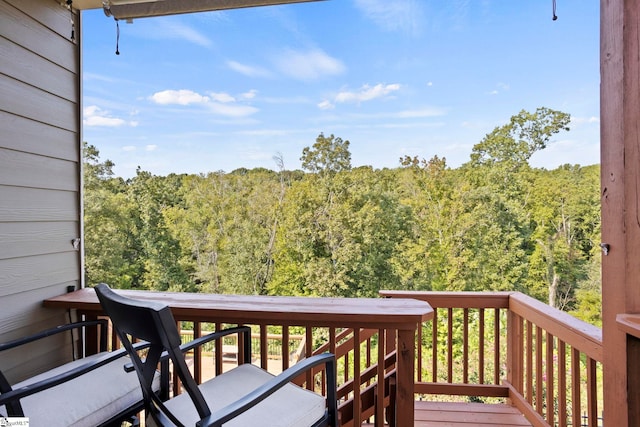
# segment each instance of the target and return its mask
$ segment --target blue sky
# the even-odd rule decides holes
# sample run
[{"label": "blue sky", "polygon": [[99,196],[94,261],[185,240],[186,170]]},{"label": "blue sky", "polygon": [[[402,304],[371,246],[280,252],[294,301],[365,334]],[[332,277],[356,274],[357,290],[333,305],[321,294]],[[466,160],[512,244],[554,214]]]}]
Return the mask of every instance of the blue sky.
[{"label": "blue sky", "polygon": [[565,163],[588,165],[599,163],[599,2],[592,0],[558,0],[557,21],[552,20],[552,0],[333,0],[134,20],[131,24],[120,22],[119,55],[115,55],[117,25],[100,10],[83,11],[83,139],[100,150],[101,158],[114,161],[116,176],[133,177],[138,166],[154,174],[228,172],[240,167],[276,169],[275,155],[283,156],[285,169],[300,169],[302,149],[313,144],[321,131],[351,141],[352,166],[397,167],[401,156],[446,157],[448,166],[457,167],[468,160],[473,145],[522,109],[533,111],[541,105],[572,114],[571,131],[556,135],[548,148],[535,155],[531,162],[536,167],[554,168]]}]

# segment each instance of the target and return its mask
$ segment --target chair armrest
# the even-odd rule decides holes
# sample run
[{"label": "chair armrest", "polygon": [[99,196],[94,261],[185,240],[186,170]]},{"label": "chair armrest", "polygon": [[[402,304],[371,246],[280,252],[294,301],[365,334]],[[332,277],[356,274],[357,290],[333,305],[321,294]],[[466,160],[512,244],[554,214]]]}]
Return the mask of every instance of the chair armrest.
[{"label": "chair armrest", "polygon": [[100,351],[106,351],[106,342],[108,321],[105,319],[97,319],[99,320],[87,321],[80,321],[58,326],[54,328],[48,329],[26,337],[24,337],[4,343],[0,343],[0,352],[7,350],[48,337],[67,331],[92,326],[99,326],[101,330],[101,334]]},{"label": "chair armrest", "polygon": [[89,362],[65,372],[25,386],[20,388],[11,390],[0,394],[0,406],[5,405],[20,399],[71,380],[127,355],[124,349],[108,353],[100,357],[93,359]]},{"label": "chair armrest", "polygon": [[201,420],[195,425],[198,427],[220,427],[225,423],[259,403],[274,393],[279,389],[290,383],[294,378],[318,365],[325,364],[327,373],[327,394],[326,399],[335,406],[336,398],[336,367],[335,356],[330,353],[325,353],[307,358],[287,369],[250,393],[237,401],[224,407]]}]

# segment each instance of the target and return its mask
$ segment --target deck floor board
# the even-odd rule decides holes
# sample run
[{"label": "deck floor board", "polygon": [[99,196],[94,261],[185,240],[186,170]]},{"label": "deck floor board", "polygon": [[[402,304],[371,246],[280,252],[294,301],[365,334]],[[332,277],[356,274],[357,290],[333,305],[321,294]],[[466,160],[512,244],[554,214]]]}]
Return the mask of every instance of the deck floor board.
[{"label": "deck floor board", "polygon": [[[533,426],[515,407],[505,404],[462,403],[417,401],[415,405],[415,420],[414,427],[526,427]],[[373,424],[362,424],[367,427]]]},{"label": "deck floor board", "polygon": [[532,426],[519,411],[513,406],[501,404],[464,403],[430,402],[420,401],[415,403],[415,427],[430,427],[434,426],[445,427],[443,426],[452,427],[489,426],[519,426]]}]

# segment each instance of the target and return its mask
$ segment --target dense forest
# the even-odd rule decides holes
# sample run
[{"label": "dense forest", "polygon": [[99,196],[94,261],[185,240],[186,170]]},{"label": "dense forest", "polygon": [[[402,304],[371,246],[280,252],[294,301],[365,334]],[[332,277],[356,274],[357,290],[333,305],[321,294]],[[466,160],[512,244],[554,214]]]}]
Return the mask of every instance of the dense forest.
[{"label": "dense forest", "polygon": [[84,215],[87,284],[104,281],[115,287],[180,291],[249,294],[338,296],[350,297],[375,296],[380,289],[437,290],[518,290],[593,323],[600,323],[600,257],[598,244],[600,232],[599,166],[564,165],[553,170],[530,167],[529,160],[534,153],[545,148],[555,134],[569,130],[569,114],[541,107],[534,112],[521,111],[474,146],[468,162],[456,168],[447,167],[446,160],[437,156],[428,160],[411,157],[402,158],[395,169],[352,168],[348,140],[322,134],[301,153],[302,170],[284,170],[282,158],[274,158],[276,170],[258,169],[191,175],[156,176],[139,169],[135,177],[126,180],[113,175],[113,162],[101,160],[97,148],[84,144]]}]

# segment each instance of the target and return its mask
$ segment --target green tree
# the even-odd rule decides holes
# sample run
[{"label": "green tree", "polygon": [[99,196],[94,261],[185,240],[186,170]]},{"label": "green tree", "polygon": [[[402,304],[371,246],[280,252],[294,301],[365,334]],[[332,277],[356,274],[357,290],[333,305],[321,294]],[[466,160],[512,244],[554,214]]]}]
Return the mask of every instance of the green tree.
[{"label": "green tree", "polygon": [[139,240],[140,256],[144,263],[144,270],[140,284],[142,288],[157,290],[188,291],[193,289],[187,274],[180,263],[181,249],[179,242],[170,231],[163,212],[172,206],[182,203],[181,186],[182,177],[172,174],[166,177],[155,176],[148,172],[138,169],[135,177],[130,180],[128,197],[135,205],[137,214],[135,218],[137,234]]},{"label": "green tree", "polygon": [[313,173],[326,174],[333,174],[338,172],[351,170],[351,154],[349,150],[350,141],[344,141],[339,137],[335,138],[333,134],[326,138],[323,133],[320,133],[312,147],[304,147],[301,159],[302,163],[302,168]]},{"label": "green tree", "polygon": [[84,222],[85,276],[88,285],[104,282],[118,288],[130,288],[138,286],[143,268],[137,243],[137,233],[133,214],[135,208],[127,196],[127,185],[121,178],[115,178],[112,169],[114,165],[110,160],[101,161],[98,149],[94,146],[83,143],[83,163],[84,195],[83,200]]},{"label": "green tree", "polygon": [[534,186],[536,190],[532,193],[530,213],[535,227],[532,237],[535,247],[531,257],[530,268],[530,292],[539,298],[548,297],[547,301],[551,306],[562,309],[569,309],[574,306],[576,292],[584,281],[588,281],[591,258],[598,254],[595,242],[599,233],[600,216],[599,211],[599,168],[591,166],[586,168],[575,165],[564,165],[552,171],[539,171],[536,175]]},{"label": "green tree", "polygon": [[540,107],[533,113],[523,110],[516,115],[512,116],[508,124],[497,127],[480,142],[473,147],[471,158],[471,163],[476,166],[483,165],[491,165],[501,163],[507,163],[514,166],[525,165],[534,153],[546,147],[553,135],[561,131],[569,131],[570,115],[562,112],[544,107]]}]

